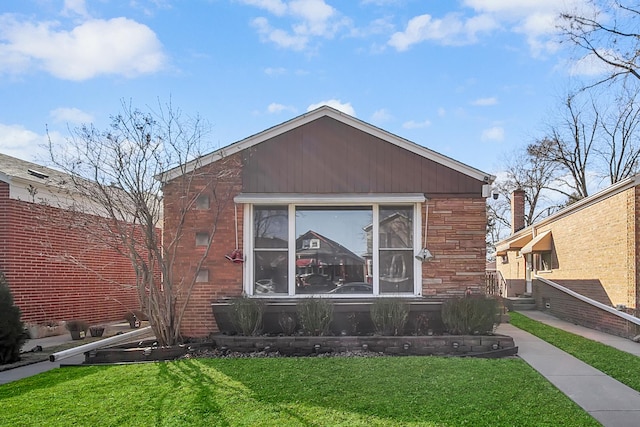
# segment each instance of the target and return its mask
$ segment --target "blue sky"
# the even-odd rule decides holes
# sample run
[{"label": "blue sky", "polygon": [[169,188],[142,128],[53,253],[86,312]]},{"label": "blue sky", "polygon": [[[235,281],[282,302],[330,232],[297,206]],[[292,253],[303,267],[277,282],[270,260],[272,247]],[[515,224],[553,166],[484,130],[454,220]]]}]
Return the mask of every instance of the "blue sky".
[{"label": "blue sky", "polygon": [[214,150],[278,124],[325,103],[393,133],[489,173],[499,174],[501,154],[540,137],[559,98],[579,78],[599,72],[586,61],[577,61],[576,52],[558,41],[554,21],[560,7],[582,7],[582,0],[473,0],[451,1],[427,0],[128,0],[2,0],[0,12],[0,152],[29,160],[42,160],[47,127],[53,138],[64,138],[78,123],[91,122],[101,129],[108,127],[109,116],[119,112],[122,99],[142,108],[170,100],[187,115],[199,115],[212,125],[208,146]]}]

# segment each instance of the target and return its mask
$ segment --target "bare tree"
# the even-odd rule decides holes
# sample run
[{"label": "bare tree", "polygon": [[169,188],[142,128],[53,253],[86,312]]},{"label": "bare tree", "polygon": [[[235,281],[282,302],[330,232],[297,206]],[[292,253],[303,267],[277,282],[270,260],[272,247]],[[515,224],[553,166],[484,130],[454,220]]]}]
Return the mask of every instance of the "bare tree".
[{"label": "bare tree", "polygon": [[[99,131],[89,124],[72,130],[70,138],[64,144],[56,144],[49,138],[49,150],[53,164],[69,175],[71,180],[60,199],[72,213],[72,226],[81,227],[94,238],[113,248],[129,259],[136,276],[135,286],[140,302],[161,345],[172,345],[182,340],[180,332],[182,320],[196,282],[196,277],[212,245],[220,213],[230,196],[230,183],[236,170],[231,164],[228,168],[187,167],[188,162],[197,162],[202,152],[206,125],[198,118],[186,118],[170,104],[159,104],[156,111],[142,112],[123,101],[121,113],[112,117],[111,125],[106,131]],[[176,254],[185,234],[185,220],[196,205],[199,195],[206,192],[216,198],[211,204],[215,208],[208,232],[208,242],[193,264],[192,274],[181,277],[174,277]],[[163,184],[158,178],[167,170],[174,170],[173,188],[181,192],[180,206],[174,207],[170,233],[162,233],[162,210]]]},{"label": "bare tree", "polygon": [[638,170],[638,165],[640,154],[640,145],[638,139],[637,131],[640,124],[640,105],[637,101],[638,89],[633,90],[623,90],[621,94],[615,98],[610,112],[606,114],[601,123],[602,135],[602,141],[597,150],[606,165],[608,172],[609,183],[613,184],[634,175]]},{"label": "bare tree", "polygon": [[[592,99],[587,102],[577,103],[576,95],[570,95],[566,97],[560,123],[551,125],[548,136],[528,145],[527,152],[531,157],[538,158],[540,162],[547,162],[555,164],[562,168],[566,174],[561,173],[556,176],[555,185],[551,188],[567,197],[569,202],[575,201],[588,196],[588,174],[591,164],[601,119],[599,111]],[[569,192],[563,188],[570,188]]]},{"label": "bare tree", "polygon": [[556,173],[559,168],[557,164],[547,161],[540,157],[531,155],[525,148],[515,152],[505,160],[505,174],[496,181],[494,189],[498,196],[496,199],[489,199],[488,204],[488,236],[489,250],[498,241],[504,238],[509,234],[511,226],[511,217],[510,194],[517,189],[522,189],[525,193],[525,226],[529,226],[540,219],[556,211],[559,207],[549,196],[550,191],[549,187],[556,177]]},{"label": "bare tree", "polygon": [[639,26],[640,12],[638,5],[633,2],[616,0],[612,1],[601,1],[591,0],[588,5],[589,7],[561,13],[560,29],[563,36],[590,56],[594,57],[611,68],[611,72],[596,84],[622,77],[630,76],[640,79],[640,34],[638,30]]}]

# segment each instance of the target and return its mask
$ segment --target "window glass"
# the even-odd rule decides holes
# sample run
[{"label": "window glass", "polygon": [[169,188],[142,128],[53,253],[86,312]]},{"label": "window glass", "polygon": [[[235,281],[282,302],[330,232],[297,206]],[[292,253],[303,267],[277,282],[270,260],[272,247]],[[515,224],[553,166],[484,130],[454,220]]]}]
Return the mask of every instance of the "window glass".
[{"label": "window glass", "polygon": [[206,232],[197,232],[196,235],[196,246],[207,246],[209,243],[209,234]]},{"label": "window glass", "polygon": [[538,263],[537,270],[542,271],[549,271],[552,269],[551,264],[551,253],[550,251],[548,252],[544,252],[540,253],[537,255]]},{"label": "window glass", "polygon": [[255,279],[254,288],[254,294],[288,293],[288,284],[287,251],[263,251],[257,250],[254,252],[255,258],[254,264],[255,268],[254,275]]},{"label": "window glass", "polygon": [[210,207],[210,201],[209,196],[201,194],[199,195],[198,195],[196,199],[195,204],[196,209],[201,210],[208,210]]},{"label": "window glass", "polygon": [[379,210],[379,223],[378,227],[379,243],[379,275],[380,293],[405,293],[414,291],[413,250],[413,208],[405,206],[381,206]]},{"label": "window glass", "polygon": [[201,269],[203,270],[199,270],[196,276],[196,282],[199,283],[208,282],[209,280],[209,271],[205,269]]},{"label": "window glass", "polygon": [[380,222],[379,227],[379,246],[381,249],[396,248],[413,248],[413,209],[409,207],[397,207],[381,206],[379,213]]},{"label": "window glass", "polygon": [[[372,294],[371,276],[367,274],[367,261],[371,259],[371,252],[367,250],[367,230],[371,228],[373,213],[371,205],[363,207],[297,207],[295,223],[296,237],[296,294],[342,294],[359,293]],[[347,288],[346,284],[355,285]]]},{"label": "window glass", "polygon": [[288,208],[284,206],[256,206],[254,210],[254,294],[288,294],[288,270],[287,266],[288,256]]},{"label": "window glass", "polygon": [[254,235],[255,239],[254,244],[254,248],[282,248],[286,249],[288,244],[288,211],[286,206],[270,206],[266,207],[256,207],[254,210]]}]

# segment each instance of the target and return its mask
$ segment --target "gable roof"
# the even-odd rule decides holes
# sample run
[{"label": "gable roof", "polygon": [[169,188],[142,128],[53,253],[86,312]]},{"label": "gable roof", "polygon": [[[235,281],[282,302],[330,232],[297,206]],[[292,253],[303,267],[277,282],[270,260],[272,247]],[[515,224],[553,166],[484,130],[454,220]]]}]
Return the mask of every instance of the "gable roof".
[{"label": "gable roof", "polygon": [[461,173],[489,184],[495,180],[495,176],[491,175],[403,138],[337,110],[328,106],[322,106],[316,109],[227,146],[208,154],[202,156],[189,162],[184,169],[174,168],[165,172],[158,178],[164,182],[172,180],[183,173],[187,173],[258,144],[323,117],[329,117],[357,129],[423,157],[448,167]]},{"label": "gable roof", "polygon": [[533,231],[539,228],[550,224],[560,219],[568,216],[583,209],[590,207],[596,204],[631,188],[640,185],[640,173],[630,177],[616,183],[592,195],[577,201],[563,208],[549,216],[545,217],[497,242],[496,247],[497,252],[506,251],[508,247],[520,249],[525,245],[516,246],[524,240],[525,244],[530,242],[533,238]]},{"label": "gable roof", "polygon": [[9,183],[15,179],[25,182],[30,182],[37,186],[50,186],[62,188],[71,181],[69,175],[54,169],[49,168],[32,162],[26,161],[0,153],[0,180]]}]

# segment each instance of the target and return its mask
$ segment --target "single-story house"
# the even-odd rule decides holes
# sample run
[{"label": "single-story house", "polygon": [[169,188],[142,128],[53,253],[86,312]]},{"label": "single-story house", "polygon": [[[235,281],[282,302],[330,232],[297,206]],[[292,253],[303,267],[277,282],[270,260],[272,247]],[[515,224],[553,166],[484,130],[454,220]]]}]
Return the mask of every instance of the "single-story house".
[{"label": "single-story house", "polygon": [[69,177],[59,171],[0,153],[0,270],[5,274],[16,305],[22,310],[22,320],[30,324],[43,325],[74,319],[97,323],[123,319],[126,312],[138,309],[139,305],[135,288],[135,273],[129,260],[92,238],[92,234],[71,226],[62,191],[71,181]]},{"label": "single-story house", "polygon": [[[340,299],[397,296],[409,300],[436,301],[484,290],[487,216],[486,202],[493,176],[329,107],[324,106],[191,161],[185,168],[167,171],[163,176],[165,233],[172,234],[179,198],[190,197],[196,199],[188,216],[174,270],[176,278],[196,273],[197,281],[183,319],[183,336],[204,336],[217,330],[211,306],[214,302],[243,294],[269,302],[288,301],[313,295]],[[325,286],[317,286],[311,294],[303,283],[309,283],[309,273]],[[187,190],[181,185],[185,171],[193,175]],[[222,186],[231,194],[227,204],[220,201]],[[213,244],[202,262],[198,262],[210,238]],[[360,284],[343,289],[350,292],[335,292],[350,283]],[[215,222],[215,235],[206,235]],[[217,186],[211,187],[211,180],[217,180]]]},{"label": "single-story house", "polygon": [[530,226],[524,227],[524,196],[521,189],[512,193],[512,234],[496,245],[496,268],[501,276],[502,292],[507,297],[530,295],[534,298],[536,309],[545,310],[558,317],[589,327],[624,336],[637,336],[640,275],[640,229],[638,225],[640,210],[640,174],[613,185],[591,196],[574,203]]}]

